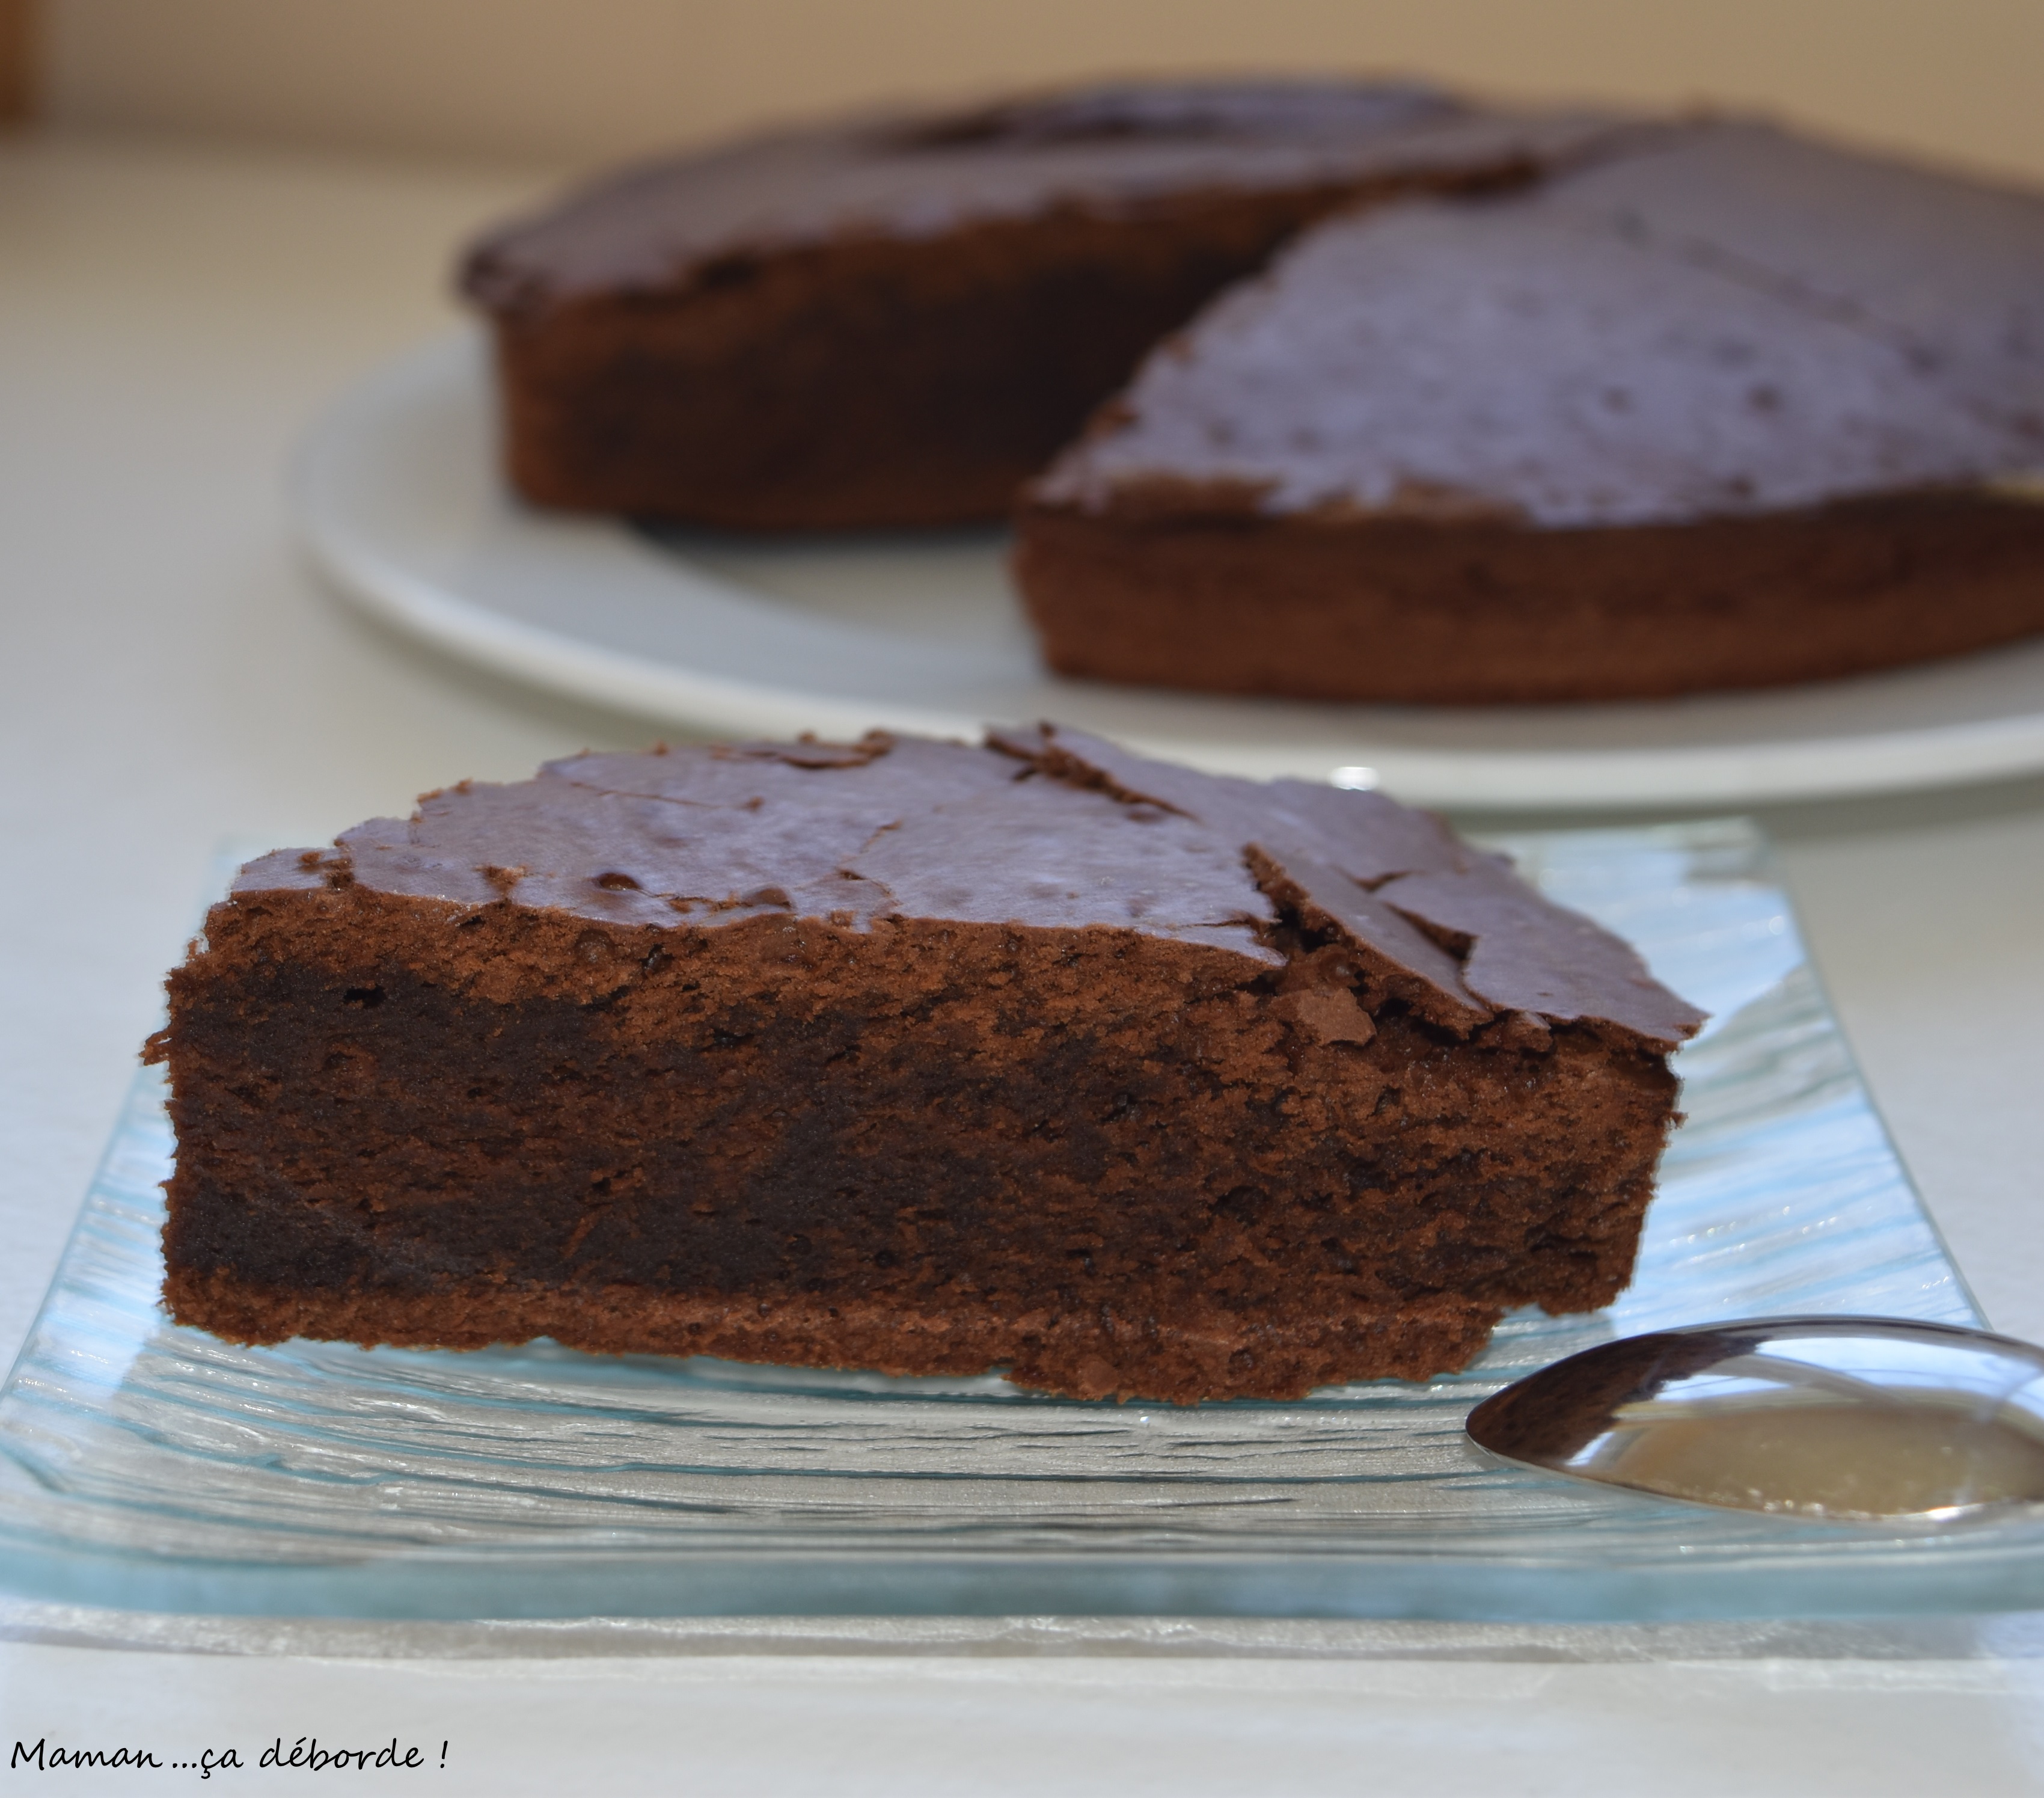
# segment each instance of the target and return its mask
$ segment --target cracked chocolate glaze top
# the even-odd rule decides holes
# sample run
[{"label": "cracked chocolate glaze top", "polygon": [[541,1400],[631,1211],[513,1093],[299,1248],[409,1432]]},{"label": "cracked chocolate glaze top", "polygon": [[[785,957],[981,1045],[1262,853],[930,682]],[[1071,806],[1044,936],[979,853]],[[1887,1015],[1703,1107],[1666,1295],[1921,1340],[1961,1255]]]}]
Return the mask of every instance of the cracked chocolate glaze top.
[{"label": "cracked chocolate glaze top", "polygon": [[1130,387],[1035,486],[1038,502],[1092,511],[1591,526],[1626,526],[1817,506],[1862,496],[1970,486],[2044,468],[2044,197],[1848,152],[1755,122],[1716,122],[1633,137],[1623,149],[1534,188],[1478,198],[1411,202],[1319,225],[1296,242],[1261,279],[1231,290],[1148,358]]},{"label": "cracked chocolate glaze top", "polygon": [[469,252],[462,279],[469,296],[499,314],[526,314],[592,294],[674,293],[744,278],[751,257],[847,238],[928,238],[971,225],[1068,210],[1139,219],[1156,206],[1228,194],[1418,183],[1457,186],[1522,178],[1585,151],[1611,134],[1611,118],[1585,114],[1510,112],[1475,107],[1431,87],[1399,82],[1267,81],[1106,86],[949,114],[894,114],[778,133],[626,170],[486,236]]},{"label": "cracked chocolate glaze top", "polygon": [[985,747],[874,733],[856,744],[759,744],[582,756],[548,765],[534,780],[504,786],[471,782],[426,795],[410,820],[375,819],[344,834],[332,850],[279,850],[242,870],[233,895],[349,887],[471,908],[507,903],[624,926],[722,928],[759,915],[793,915],[859,931],[890,919],[1128,930],[1223,950],[1242,958],[1246,978],[1349,986],[1368,1010],[1394,1000],[1458,1036],[1500,1019],[1538,1034],[1550,1023],[1585,1022],[1666,1049],[1693,1033],[1704,1015],[1656,984],[1627,945],[1533,891],[1500,860],[1466,846],[1437,818],[1383,798],[1293,780],[1259,783],[1146,760],[1087,735],[1045,726],[991,733]]}]

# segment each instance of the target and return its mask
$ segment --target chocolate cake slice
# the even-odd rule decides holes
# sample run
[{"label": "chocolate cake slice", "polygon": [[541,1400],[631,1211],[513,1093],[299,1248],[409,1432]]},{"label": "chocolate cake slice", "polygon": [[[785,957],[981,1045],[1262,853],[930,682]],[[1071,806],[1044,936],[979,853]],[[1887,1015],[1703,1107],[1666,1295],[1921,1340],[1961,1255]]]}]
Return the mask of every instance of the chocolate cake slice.
[{"label": "chocolate cake slice", "polygon": [[1155,341],[1312,220],[1374,198],[1520,182],[1609,134],[1596,119],[1485,111],[1412,84],[1267,82],[1108,87],[958,113],[896,116],[782,133],[623,173],[485,239],[468,256],[463,284],[494,325],[509,472],[518,491],[536,503],[767,529],[932,525],[1005,516],[1019,486],[1069,440]]},{"label": "chocolate cake slice", "polygon": [[1810,680],[1973,650],[2044,630],[2044,514],[2032,476],[2044,466],[2044,198],[1841,152],[1765,125],[1731,122],[1668,129],[1538,187],[1475,199],[1410,202],[1321,225],[1151,356],[1130,387],[1036,484],[1023,513],[1015,568],[1052,664],[1063,673],[1164,686],[1341,699],[1472,703],[1613,699]]},{"label": "chocolate cake slice", "polygon": [[517,785],[463,784],[345,834],[331,850],[279,851],[248,866],[171,982],[171,1020],[150,1052],[169,1062],[179,1148],[165,1231],[166,1301],[177,1319],[244,1342],[294,1336],[463,1348],[545,1334],[579,1347],[937,1374],[1005,1369],[1016,1382],[1075,1396],[1290,1397],[1324,1383],[1462,1366],[1510,1306],[1592,1309],[1625,1284],[1675,1096],[1666,1057],[1700,1021],[1620,943],[1420,814],[1370,794],[1207,777],[1047,726],[966,745],[889,737],[579,757]]}]

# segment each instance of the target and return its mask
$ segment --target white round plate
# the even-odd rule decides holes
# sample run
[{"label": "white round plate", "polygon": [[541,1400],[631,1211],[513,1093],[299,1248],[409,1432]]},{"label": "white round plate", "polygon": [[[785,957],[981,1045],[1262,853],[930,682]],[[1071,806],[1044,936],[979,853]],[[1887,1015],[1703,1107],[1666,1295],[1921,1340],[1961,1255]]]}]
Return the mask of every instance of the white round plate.
[{"label": "white round plate", "polygon": [[482,344],[467,336],[432,344],[375,373],[344,397],[317,425],[298,457],[291,493],[297,525],[317,566],[361,605],[454,654],[528,682],[683,726],[741,734],[854,736],[872,726],[974,737],[984,724],[1051,718],[1212,771],[1378,785],[1413,803],[1463,807],[1531,808],[1731,804],[1934,786],[2044,768],[2044,641],[1895,673],[1755,694],[1585,706],[1454,709],[1336,705],[1196,695],[1060,680],[1045,672],[1004,573],[997,533],[766,541],[688,534],[657,543],[621,522],[541,514],[516,502],[497,475],[493,405]]}]

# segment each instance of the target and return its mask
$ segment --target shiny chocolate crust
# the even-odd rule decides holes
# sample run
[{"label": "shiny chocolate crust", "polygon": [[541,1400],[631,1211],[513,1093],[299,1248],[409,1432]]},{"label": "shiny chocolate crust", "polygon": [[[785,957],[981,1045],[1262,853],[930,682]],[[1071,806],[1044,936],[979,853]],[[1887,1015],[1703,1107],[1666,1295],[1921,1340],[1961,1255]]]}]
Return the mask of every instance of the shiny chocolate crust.
[{"label": "shiny chocolate crust", "polygon": [[1151,356],[1126,391],[1032,487],[1016,566],[1054,667],[1122,681],[1327,698],[1484,703],[1637,697],[1823,678],[1982,648],[2044,629],[2044,515],[2024,477],[2044,465],[2044,198],[1846,152],[1762,125],[1721,121],[1665,131],[1534,188],[1473,199],[1406,203],[1320,225]]},{"label": "shiny chocolate crust", "polygon": [[1052,727],[995,733],[984,747],[889,737],[578,757],[516,786],[463,783],[318,850],[280,851],[248,865],[171,985],[171,1020],[151,1053],[169,1061],[179,1150],[166,1229],[167,1300],[177,1319],[242,1342],[317,1336],[460,1348],[545,1334],[579,1347],[960,1375],[1002,1367],[1019,1383],[1081,1397],[1291,1397],[1324,1383],[1462,1366],[1508,1307],[1593,1309],[1625,1284],[1675,1094],[1665,1058],[1701,1021],[1614,938],[1549,902],[1433,818],[1372,794],[1208,777]]},{"label": "shiny chocolate crust", "polygon": [[1519,183],[1597,149],[1616,129],[1599,117],[1487,110],[1410,83],[1265,81],[1112,86],[953,113],[894,115],[774,135],[624,172],[486,237],[468,253],[462,283],[494,322],[511,479],[535,502],[751,529],[931,525],[997,517],[1157,341],[1306,225],[1335,210],[1412,193],[1470,191]]}]

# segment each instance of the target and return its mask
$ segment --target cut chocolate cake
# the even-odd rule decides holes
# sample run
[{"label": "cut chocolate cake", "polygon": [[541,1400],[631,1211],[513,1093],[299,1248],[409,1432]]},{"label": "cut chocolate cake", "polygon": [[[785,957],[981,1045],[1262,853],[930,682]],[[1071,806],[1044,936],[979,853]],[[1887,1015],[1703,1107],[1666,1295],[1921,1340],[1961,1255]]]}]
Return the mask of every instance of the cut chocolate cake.
[{"label": "cut chocolate cake", "polygon": [[917,526],[996,518],[1162,336],[1312,220],[1372,199],[1519,182],[1608,137],[1608,126],[1586,117],[1484,110],[1411,84],[1262,82],[1105,87],[961,113],[898,116],[785,133],[624,173],[488,237],[470,253],[463,285],[494,321],[511,478],[536,502],[755,529]]},{"label": "cut chocolate cake", "polygon": [[1053,666],[1066,673],[1175,687],[1334,699],[1484,703],[1646,696],[1824,678],[1973,649],[2044,630],[2044,506],[2025,473],[2044,468],[2044,199],[1843,152],[1765,126],[1725,122],[1635,135],[1616,153],[1535,187],[1475,200],[1407,203],[1322,225],[1151,356],[1129,387],[1035,486],[1022,517],[1016,569]]},{"label": "cut chocolate cake", "polygon": [[1822,679],[1967,652],[2044,632],[2044,197],[1827,146],[1765,125],[1498,111],[1410,84],[1270,82],[1110,87],[947,115],[901,116],[784,133],[624,174],[489,237],[470,254],[464,285],[494,322],[511,477],[539,503],[766,529],[937,525],[998,514],[1028,479],[1014,568],[1050,664],[1062,673],[1150,685],[1330,699],[1480,703],[1637,698]]},{"label": "cut chocolate cake", "polygon": [[1508,1307],[1593,1309],[1625,1284],[1675,1096],[1666,1057],[1700,1021],[1618,941],[1548,901],[1432,818],[1371,794],[1207,777],[1047,726],[970,745],[891,737],[580,757],[517,786],[462,785],[347,833],[331,850],[279,851],[245,868],[171,985],[171,1020],[150,1053],[169,1061],[179,1148],[165,1233],[167,1301],[177,1319],[244,1342],[294,1336],[461,1347],[548,1335],[575,1346],[924,1373],[986,1372],[1074,1396],[1281,1397],[1356,1377],[1427,1376],[1466,1363]]}]

